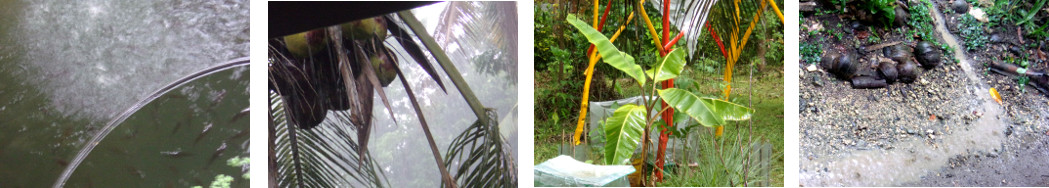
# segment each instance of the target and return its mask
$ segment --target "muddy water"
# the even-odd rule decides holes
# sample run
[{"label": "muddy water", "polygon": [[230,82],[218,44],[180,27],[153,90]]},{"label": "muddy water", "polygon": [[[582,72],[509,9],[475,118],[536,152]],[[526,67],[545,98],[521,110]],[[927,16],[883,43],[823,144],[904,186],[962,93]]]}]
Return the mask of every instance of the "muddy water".
[{"label": "muddy water", "polygon": [[[93,0],[68,2],[0,0],[0,187],[49,187],[78,149],[105,122],[151,92],[182,76],[231,59],[248,55],[248,1],[139,1],[127,0],[107,1]],[[225,167],[225,160],[234,156],[248,156],[241,147],[247,137],[232,138],[242,130],[247,130],[246,118],[231,122],[232,117],[247,106],[247,69],[226,71],[202,81],[190,83],[137,113],[113,132],[73,175],[69,185],[73,187],[154,187],[173,186],[184,187],[209,183],[218,173],[239,177],[239,168]],[[223,143],[227,146],[211,166],[204,166]],[[185,151],[193,155],[165,156],[162,151]],[[209,124],[211,130],[202,134]]]},{"label": "muddy water", "polygon": [[948,164],[948,159],[957,155],[981,151],[989,151],[1000,147],[1005,137],[1003,132],[1008,124],[1002,119],[1003,109],[988,95],[988,86],[979,80],[958,40],[948,32],[945,26],[942,14],[936,9],[929,9],[933,11],[936,31],[946,44],[952,47],[956,58],[960,60],[959,65],[969,79],[969,83],[966,89],[974,96],[960,98],[956,100],[972,100],[972,104],[978,104],[977,109],[970,109],[974,113],[983,115],[970,125],[965,125],[958,121],[954,121],[955,125],[947,125],[951,130],[948,135],[934,135],[943,140],[936,142],[929,142],[923,139],[909,142],[897,143],[892,150],[879,150],[857,151],[842,156],[813,161],[802,161],[801,165],[807,167],[816,167],[808,169],[822,169],[815,172],[803,172],[799,175],[802,180],[802,184],[808,186],[893,186],[901,183],[917,181],[923,176],[935,175],[930,173]]}]

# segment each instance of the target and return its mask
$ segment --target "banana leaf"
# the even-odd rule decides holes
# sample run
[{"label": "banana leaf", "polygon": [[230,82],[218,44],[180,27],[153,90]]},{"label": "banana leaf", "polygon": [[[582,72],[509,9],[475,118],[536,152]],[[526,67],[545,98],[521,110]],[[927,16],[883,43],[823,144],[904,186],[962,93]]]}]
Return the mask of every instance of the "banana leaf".
[{"label": "banana leaf", "polygon": [[680,75],[686,63],[685,58],[685,50],[674,49],[665,57],[654,67],[645,72],[649,77],[653,78],[655,82],[659,82],[675,78]]},{"label": "banana leaf", "polygon": [[701,124],[707,127],[714,127],[724,125],[726,121],[741,121],[749,119],[754,111],[749,108],[723,100],[711,98],[701,98],[685,90],[673,88],[658,90],[660,97],[671,107],[686,114]]},{"label": "banana leaf", "polygon": [[618,108],[606,122],[605,127],[605,131],[607,142],[605,146],[605,163],[609,165],[629,165],[631,157],[641,141],[642,130],[646,123],[645,118],[647,112],[645,107],[632,104],[628,104]]},{"label": "banana leaf", "polygon": [[589,42],[595,45],[603,59],[603,62],[607,63],[613,67],[625,73],[636,80],[640,85],[644,85],[647,80],[641,66],[636,64],[633,57],[621,51],[612,44],[607,37],[586,24],[586,23],[580,20],[573,15],[568,15],[567,19],[570,24],[576,28],[587,38]]}]

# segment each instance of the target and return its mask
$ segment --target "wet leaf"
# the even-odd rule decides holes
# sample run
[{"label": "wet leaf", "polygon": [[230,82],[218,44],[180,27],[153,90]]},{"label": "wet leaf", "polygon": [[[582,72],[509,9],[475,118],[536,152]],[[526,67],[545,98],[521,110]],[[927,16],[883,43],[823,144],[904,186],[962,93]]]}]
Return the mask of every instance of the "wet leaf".
[{"label": "wet leaf", "polygon": [[632,104],[628,104],[618,108],[606,122],[604,129],[607,136],[607,142],[605,146],[605,163],[609,165],[627,165],[633,153],[639,144],[641,140],[643,126],[645,125],[645,119],[646,111],[645,107]]},{"label": "wet leaf", "polygon": [[701,98],[687,91],[675,88],[660,90],[658,92],[665,102],[673,108],[686,114],[697,121],[702,125],[709,127],[724,125],[726,121],[741,121],[749,119],[753,111],[749,108],[723,100],[711,98]]},{"label": "wet leaf", "polygon": [[604,62],[634,78],[640,85],[644,85],[647,80],[646,79],[642,67],[634,62],[633,57],[619,50],[610,42],[608,38],[582,21],[577,18],[573,15],[569,15],[567,18],[568,22],[582,33],[587,38],[589,42],[595,45]]},{"label": "wet leaf", "polygon": [[661,60],[657,66],[647,71],[646,70],[646,74],[656,82],[660,82],[666,80],[673,79],[680,75],[686,63],[684,59],[685,55],[685,51],[676,49],[668,53],[666,57]]}]

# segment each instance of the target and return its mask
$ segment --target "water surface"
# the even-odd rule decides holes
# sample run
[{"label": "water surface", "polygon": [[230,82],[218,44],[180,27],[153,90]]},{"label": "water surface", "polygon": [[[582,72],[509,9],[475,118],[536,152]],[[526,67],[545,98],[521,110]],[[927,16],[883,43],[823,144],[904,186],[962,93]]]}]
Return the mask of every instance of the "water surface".
[{"label": "water surface", "polygon": [[[0,187],[49,187],[74,154],[95,131],[111,118],[155,90],[185,75],[248,53],[248,1],[140,1],[128,0],[106,1],[34,1],[0,0],[0,180]],[[234,156],[246,156],[246,137],[231,138],[239,132],[247,130],[247,118],[231,122],[232,117],[247,107],[247,68],[226,71],[189,84],[169,94],[135,114],[104,140],[74,175],[69,185],[110,187],[135,185],[148,187],[173,186],[182,187],[208,183],[219,173],[240,177],[239,170],[225,165],[225,160]],[[204,166],[211,156],[224,142],[227,146],[212,165]],[[195,154],[179,157],[165,157],[160,151],[187,151]],[[204,137],[196,139],[209,123],[212,129]]]}]

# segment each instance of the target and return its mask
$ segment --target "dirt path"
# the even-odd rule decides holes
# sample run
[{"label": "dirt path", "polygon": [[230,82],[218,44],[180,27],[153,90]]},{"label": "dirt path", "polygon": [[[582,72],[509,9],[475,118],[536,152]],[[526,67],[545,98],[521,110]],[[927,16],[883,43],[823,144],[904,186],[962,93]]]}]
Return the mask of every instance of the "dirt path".
[{"label": "dirt path", "polygon": [[[833,78],[822,72],[807,72],[802,74],[801,174],[801,186],[894,186],[899,185],[922,186],[1046,186],[1049,178],[1049,143],[1042,126],[1020,126],[1013,123],[1018,113],[1006,109],[989,97],[987,77],[976,70],[981,70],[946,29],[944,18],[936,9],[932,9],[937,31],[943,42],[951,46],[960,62],[922,71],[922,78],[914,84],[894,84],[884,89],[864,90],[851,89],[847,83]],[[1025,123],[1045,123],[1044,112],[1036,111],[1032,114],[1020,114],[1034,118],[1018,118]],[[838,20],[830,19],[820,20],[827,25]],[[1026,131],[1015,131],[1015,127],[1025,127]],[[840,48],[849,44],[829,44]],[[845,40],[838,43],[856,42]]]}]

